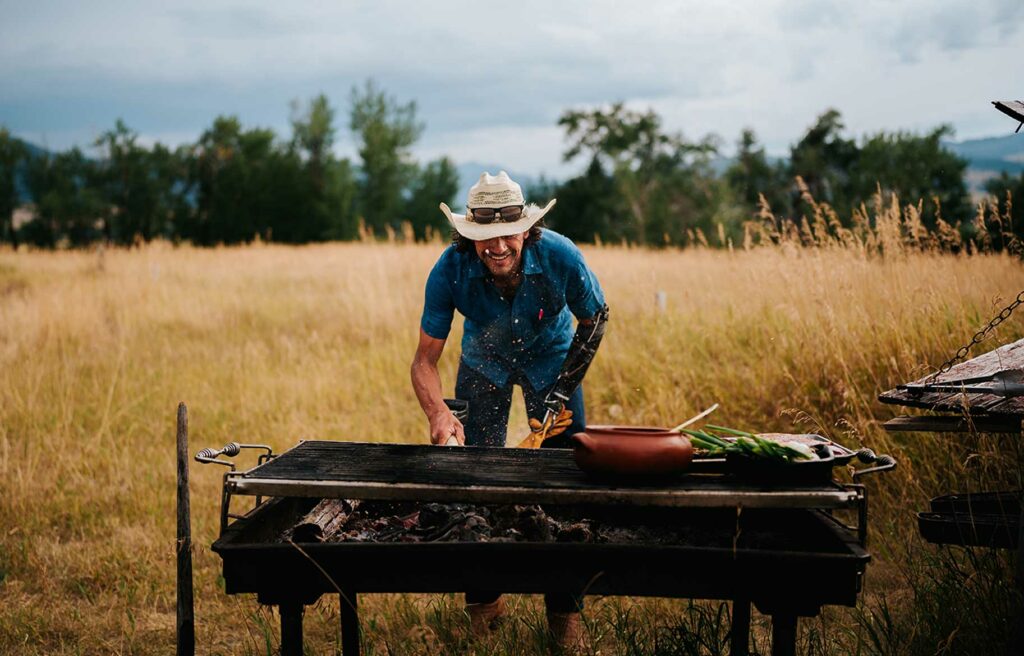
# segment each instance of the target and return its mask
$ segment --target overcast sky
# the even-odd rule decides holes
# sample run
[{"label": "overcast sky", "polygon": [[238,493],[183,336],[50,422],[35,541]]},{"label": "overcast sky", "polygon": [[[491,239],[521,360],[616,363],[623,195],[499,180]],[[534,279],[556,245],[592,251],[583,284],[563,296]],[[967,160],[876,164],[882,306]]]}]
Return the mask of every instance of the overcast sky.
[{"label": "overcast sky", "polygon": [[351,87],[370,77],[399,101],[415,100],[427,128],[415,151],[423,159],[448,154],[458,162],[498,163],[512,170],[561,176],[579,166],[562,162],[563,137],[555,122],[565,109],[590,107],[621,100],[638,109],[654,107],[669,128],[692,138],[717,133],[730,151],[742,127],[751,126],[772,153],[783,154],[823,109],[839,108],[851,136],[898,129],[921,131],[950,122],[961,139],[1010,134],[1013,123],[990,107],[990,100],[1024,98],[1024,0],[814,1],[661,2],[656,0],[564,2],[415,2],[359,1],[306,3],[208,0],[185,2],[0,0],[0,123],[19,136],[54,149],[88,144],[120,116],[148,140],[176,144],[192,141],[220,114],[237,114],[246,126],[270,127],[288,136],[289,101],[326,93],[339,112],[338,152],[347,155],[355,150],[346,120]]}]

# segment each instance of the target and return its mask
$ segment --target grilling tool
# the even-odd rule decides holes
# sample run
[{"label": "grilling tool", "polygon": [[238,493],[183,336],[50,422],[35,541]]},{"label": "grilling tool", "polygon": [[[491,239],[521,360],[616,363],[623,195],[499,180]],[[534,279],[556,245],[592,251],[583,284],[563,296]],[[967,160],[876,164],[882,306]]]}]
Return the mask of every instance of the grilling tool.
[{"label": "grilling tool", "polygon": [[[457,399],[444,399],[444,402],[455,418],[461,422],[465,422],[467,418],[469,405],[468,401]],[[453,434],[440,443],[445,446],[460,446],[454,434]]]},{"label": "grilling tool", "polygon": [[1008,369],[985,375],[931,383],[898,385],[897,389],[914,393],[947,392],[981,393],[1010,398],[1024,396],[1024,369]]}]

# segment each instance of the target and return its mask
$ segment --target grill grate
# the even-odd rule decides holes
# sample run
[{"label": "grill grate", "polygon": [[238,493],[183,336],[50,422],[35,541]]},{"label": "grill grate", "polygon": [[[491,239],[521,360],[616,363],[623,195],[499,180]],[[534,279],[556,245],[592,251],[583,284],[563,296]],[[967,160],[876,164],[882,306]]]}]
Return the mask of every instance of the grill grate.
[{"label": "grill grate", "polygon": [[246,473],[247,478],[306,481],[322,480],[356,482],[433,484],[463,486],[482,485],[503,485],[533,488],[550,486],[553,482],[572,487],[592,487],[574,464],[570,452],[562,450],[536,450],[481,447],[429,447],[421,445],[319,441],[305,441],[258,468]]},{"label": "grill grate", "polygon": [[786,485],[746,482],[729,476],[701,474],[703,466],[710,473],[721,464],[696,462],[687,474],[632,482],[592,480],[576,467],[570,449],[515,449],[488,447],[439,447],[424,445],[315,441],[305,441],[264,464],[231,477],[231,493],[273,496],[452,501],[491,503],[622,503],[636,505],[728,507],[846,507],[857,503],[858,493],[833,483]]}]

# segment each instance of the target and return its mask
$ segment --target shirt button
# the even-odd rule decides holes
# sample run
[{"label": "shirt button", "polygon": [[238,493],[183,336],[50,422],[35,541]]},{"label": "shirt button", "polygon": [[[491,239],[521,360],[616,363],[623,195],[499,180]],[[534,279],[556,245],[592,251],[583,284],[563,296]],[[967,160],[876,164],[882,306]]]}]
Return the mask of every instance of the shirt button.
[{"label": "shirt button", "polygon": [[514,323],[518,323],[518,319],[514,319]]}]

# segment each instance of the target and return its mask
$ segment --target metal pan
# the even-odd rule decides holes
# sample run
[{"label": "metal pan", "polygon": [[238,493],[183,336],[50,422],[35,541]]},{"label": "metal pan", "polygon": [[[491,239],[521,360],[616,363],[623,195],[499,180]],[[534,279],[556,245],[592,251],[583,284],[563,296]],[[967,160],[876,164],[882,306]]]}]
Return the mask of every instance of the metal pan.
[{"label": "metal pan", "polygon": [[[876,466],[858,470],[853,473],[854,480],[868,473],[885,471],[895,468],[897,462],[889,455],[877,455],[870,449],[864,448],[854,451],[819,435],[800,435],[801,441],[807,443],[819,458],[812,461],[778,462],[745,456],[741,454],[728,454],[725,460],[727,472],[745,480],[768,484],[820,484],[829,482],[832,478],[833,467],[850,464],[854,459],[866,464],[874,464]],[[773,438],[774,434],[762,435],[762,437]]]}]

